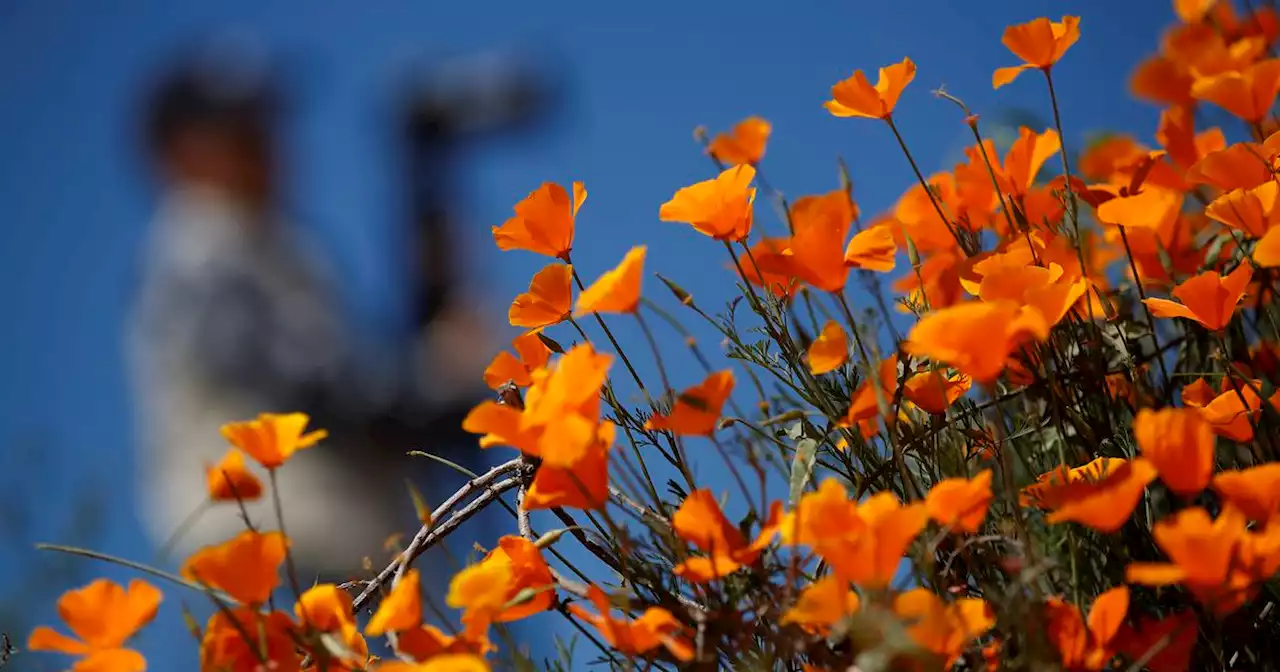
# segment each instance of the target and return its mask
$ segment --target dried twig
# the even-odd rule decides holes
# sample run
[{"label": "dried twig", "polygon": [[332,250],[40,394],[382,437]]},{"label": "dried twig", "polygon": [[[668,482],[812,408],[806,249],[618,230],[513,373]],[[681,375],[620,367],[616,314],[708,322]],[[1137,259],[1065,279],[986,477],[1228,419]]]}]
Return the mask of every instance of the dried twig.
[{"label": "dried twig", "polygon": [[[412,562],[424,552],[490,503],[498,499],[501,494],[516,487],[520,482],[520,478],[510,478],[495,482],[500,477],[508,474],[520,466],[521,460],[517,458],[497,466],[465,484],[434,511],[430,520],[423,524],[407,548],[372,580],[367,582],[364,589],[353,601],[353,611],[360,611],[379,588],[393,579],[399,580]],[[470,494],[480,489],[484,489],[477,497],[464,507],[453,513],[445,520],[437,524],[438,520],[447,514]]]}]

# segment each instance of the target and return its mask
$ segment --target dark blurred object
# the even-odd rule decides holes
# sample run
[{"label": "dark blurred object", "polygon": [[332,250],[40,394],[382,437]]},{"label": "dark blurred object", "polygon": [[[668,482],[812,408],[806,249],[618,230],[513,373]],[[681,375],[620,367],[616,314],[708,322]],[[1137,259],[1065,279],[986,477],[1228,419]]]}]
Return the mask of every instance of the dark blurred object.
[{"label": "dark blurred object", "polygon": [[[282,213],[275,145],[280,119],[279,85],[262,59],[222,50],[182,60],[154,87],[146,117],[147,149],[163,191],[131,339],[146,451],[142,455],[145,521],[158,542],[204,500],[203,466],[217,460],[227,447],[217,431],[221,424],[269,412],[304,411],[331,439],[291,460],[278,476],[289,532],[303,572],[358,575],[362,555],[379,556],[382,539],[414,520],[403,481],[430,463],[405,456],[408,449],[422,449],[474,466],[482,454],[460,427],[463,416],[484,394],[480,374],[493,349],[477,301],[463,299],[455,227],[457,163],[469,141],[515,128],[535,118],[541,88],[521,76],[489,79],[442,69],[416,87],[400,123],[413,197],[413,329],[406,344],[357,348],[322,265]],[[225,539],[244,527],[234,511],[214,510],[194,527],[177,552]],[[249,507],[255,521],[271,521],[268,507]]]},{"label": "dark blurred object", "polygon": [[146,103],[144,132],[149,158],[160,170],[179,171],[186,174],[161,176],[165,179],[231,185],[240,196],[264,207],[274,197],[275,153],[271,143],[276,134],[282,111],[281,86],[258,44],[241,39],[227,38],[211,42],[189,57],[180,59],[156,84]]},{"label": "dark blurred object", "polygon": [[417,272],[414,282],[414,324],[428,324],[450,300],[456,278],[455,259],[446,253],[456,248],[451,233],[455,225],[459,154],[477,142],[534,131],[549,119],[560,93],[558,84],[523,53],[496,52],[441,66],[417,68],[409,75],[399,107],[399,127],[406,155],[407,181],[411,191],[415,258],[410,266]]}]

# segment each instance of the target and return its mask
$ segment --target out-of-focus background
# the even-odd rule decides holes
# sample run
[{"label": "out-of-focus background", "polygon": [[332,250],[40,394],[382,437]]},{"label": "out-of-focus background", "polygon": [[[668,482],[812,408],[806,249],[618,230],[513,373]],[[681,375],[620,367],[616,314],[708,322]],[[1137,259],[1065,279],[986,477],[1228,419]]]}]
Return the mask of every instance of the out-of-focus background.
[{"label": "out-of-focus background", "polygon": [[[190,426],[192,445],[221,445],[190,400],[252,386],[276,365],[307,389],[253,398],[310,400],[351,421],[351,433],[399,446],[439,435],[418,409],[466,405],[485,391],[457,386],[409,347],[443,302],[460,338],[433,340],[446,356],[478,384],[482,364],[516,334],[503,320],[510,300],[548,260],[494,249],[489,229],[509,217],[512,205],[544,181],[584,180],[590,196],[581,213],[573,257],[585,277],[594,278],[637,242],[650,245],[647,269],[672,277],[711,307],[730,297],[733,279],[715,247],[687,228],[657,221],[657,208],[676,188],[711,176],[714,168],[691,138],[696,125],[722,131],[749,114],[764,116],[775,128],[762,168],[772,184],[792,196],[835,188],[837,155],[846,159],[863,213],[887,209],[914,178],[890,134],[877,122],[834,119],[821,108],[831,85],[859,67],[871,71],[910,55],[920,70],[894,115],[926,172],[951,166],[967,138],[958,110],[928,93],[940,84],[969,103],[991,129],[1023,118],[1050,121],[1043,82],[1030,76],[994,94],[990,71],[1017,60],[999,44],[1004,26],[1039,16],[1081,15],[1083,37],[1055,72],[1068,144],[1078,147],[1088,132],[1108,128],[1151,138],[1158,111],[1127,97],[1127,76],[1172,19],[1167,1],[1015,0],[888,2],[555,2],[126,2],[89,4],[52,0],[0,7],[0,267],[5,326],[0,335],[0,627],[21,647],[32,625],[52,622],[57,594],[93,576],[130,577],[118,567],[33,551],[36,540],[85,546],[143,562],[156,559],[157,542],[146,523],[169,472],[157,466],[156,445],[187,444],[180,431]],[[311,241],[332,282],[314,295],[254,238],[206,240],[207,230],[273,218],[189,197],[188,182],[214,181],[247,164],[276,176],[262,212],[280,213]],[[232,103],[265,64],[279,86],[274,130],[260,132],[276,146],[274,167],[245,146],[221,154],[209,144],[254,134],[182,134],[183,122],[205,130],[244,112]],[[293,338],[327,352],[328,343],[314,334],[337,324],[364,370],[380,372],[365,394],[328,369],[318,377],[291,361]],[[223,337],[258,346],[271,341],[264,320],[288,335],[263,353],[266,369],[231,373],[226,387],[196,385],[165,367],[201,371],[228,357],[192,348]],[[195,660],[176,608],[200,598],[169,589],[162,615],[137,643],[158,670],[185,669]],[[140,393],[128,359],[137,306],[149,291],[158,294],[142,343],[157,383]],[[324,303],[313,329],[303,313],[294,325],[276,309],[296,292]],[[11,664],[21,670],[58,670],[58,657],[18,653]],[[190,315],[204,306],[257,306],[246,316]],[[168,108],[157,122],[155,88],[169,76]],[[235,250],[243,266],[200,257],[210,250]],[[628,324],[617,327],[624,342],[640,353],[644,343]],[[227,81],[200,79],[211,63],[236,75]],[[564,633],[565,624],[548,616],[529,626]],[[534,657],[554,655],[550,637],[537,637]],[[492,463],[508,454],[477,455],[464,443],[473,465]],[[402,124],[411,109],[420,115],[410,134]],[[446,485],[421,485],[438,502]],[[650,279],[647,293],[664,301],[660,284]],[[202,479],[199,461],[189,465],[194,484]],[[424,239],[436,255],[414,255]],[[413,399],[392,404],[393,388]],[[173,241],[155,229],[178,227]],[[343,496],[368,500],[356,486]],[[698,382],[677,374],[676,387]],[[369,547],[380,566],[386,553]]]}]

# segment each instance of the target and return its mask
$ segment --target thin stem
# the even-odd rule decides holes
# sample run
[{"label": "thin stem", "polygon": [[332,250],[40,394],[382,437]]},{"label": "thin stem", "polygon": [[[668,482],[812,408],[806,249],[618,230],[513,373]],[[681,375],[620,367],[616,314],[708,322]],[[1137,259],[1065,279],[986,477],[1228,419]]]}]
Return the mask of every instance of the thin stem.
[{"label": "thin stem", "polygon": [[[192,510],[178,525],[157,551],[155,561],[160,564],[165,563],[176,544],[200,519],[210,508],[213,500],[205,500]],[[228,479],[228,484],[232,483]]]},{"label": "thin stem", "polygon": [[[268,470],[272,494],[273,505],[281,535],[287,540],[288,536],[285,525],[282,505],[277,482],[277,469],[273,468]],[[295,601],[301,598],[302,593],[292,552],[286,542],[285,555],[286,570],[294,595]]]},{"label": "thin stem", "polygon": [[220,592],[211,589],[177,575],[133,561],[108,554],[72,546],[44,543],[37,543],[33,546],[38,550],[51,551],[103,561],[145,573],[155,577],[198,592],[207,594],[211,593],[224,600],[229,601],[233,599]]},{"label": "thin stem", "polygon": [[[1153,315],[1145,302],[1147,298],[1142,283],[1135,259],[1132,253],[1125,226],[1119,224],[1118,228],[1134,279],[1135,286],[1140,299],[1150,332],[1151,337],[1156,353],[1161,350],[1160,344]],[[1166,382],[1169,378],[1169,374],[1163,357],[1156,357],[1163,377]]]},{"label": "thin stem", "polygon": [[[641,390],[645,390],[645,387],[638,373],[629,360],[605,322],[599,314],[593,312],[593,316],[602,329],[613,348],[623,362],[634,381]],[[571,266],[572,270],[572,276],[580,291],[585,291],[585,286],[576,268]]]},{"label": "thin stem", "polygon": [[885,116],[885,120],[896,138],[920,184],[925,191],[938,216],[966,256],[972,255],[937,200],[932,189],[925,179],[909,150],[905,142],[891,116]]}]

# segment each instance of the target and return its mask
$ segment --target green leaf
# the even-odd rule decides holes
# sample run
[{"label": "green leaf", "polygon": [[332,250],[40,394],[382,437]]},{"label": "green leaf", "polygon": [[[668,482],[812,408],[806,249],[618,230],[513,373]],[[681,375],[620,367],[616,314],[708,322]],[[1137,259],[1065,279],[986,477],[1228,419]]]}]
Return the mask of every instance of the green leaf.
[{"label": "green leaf", "polygon": [[818,443],[815,439],[805,437],[799,440],[796,445],[796,450],[792,463],[789,484],[789,506],[794,507],[811,477],[816,461],[816,455]]}]

